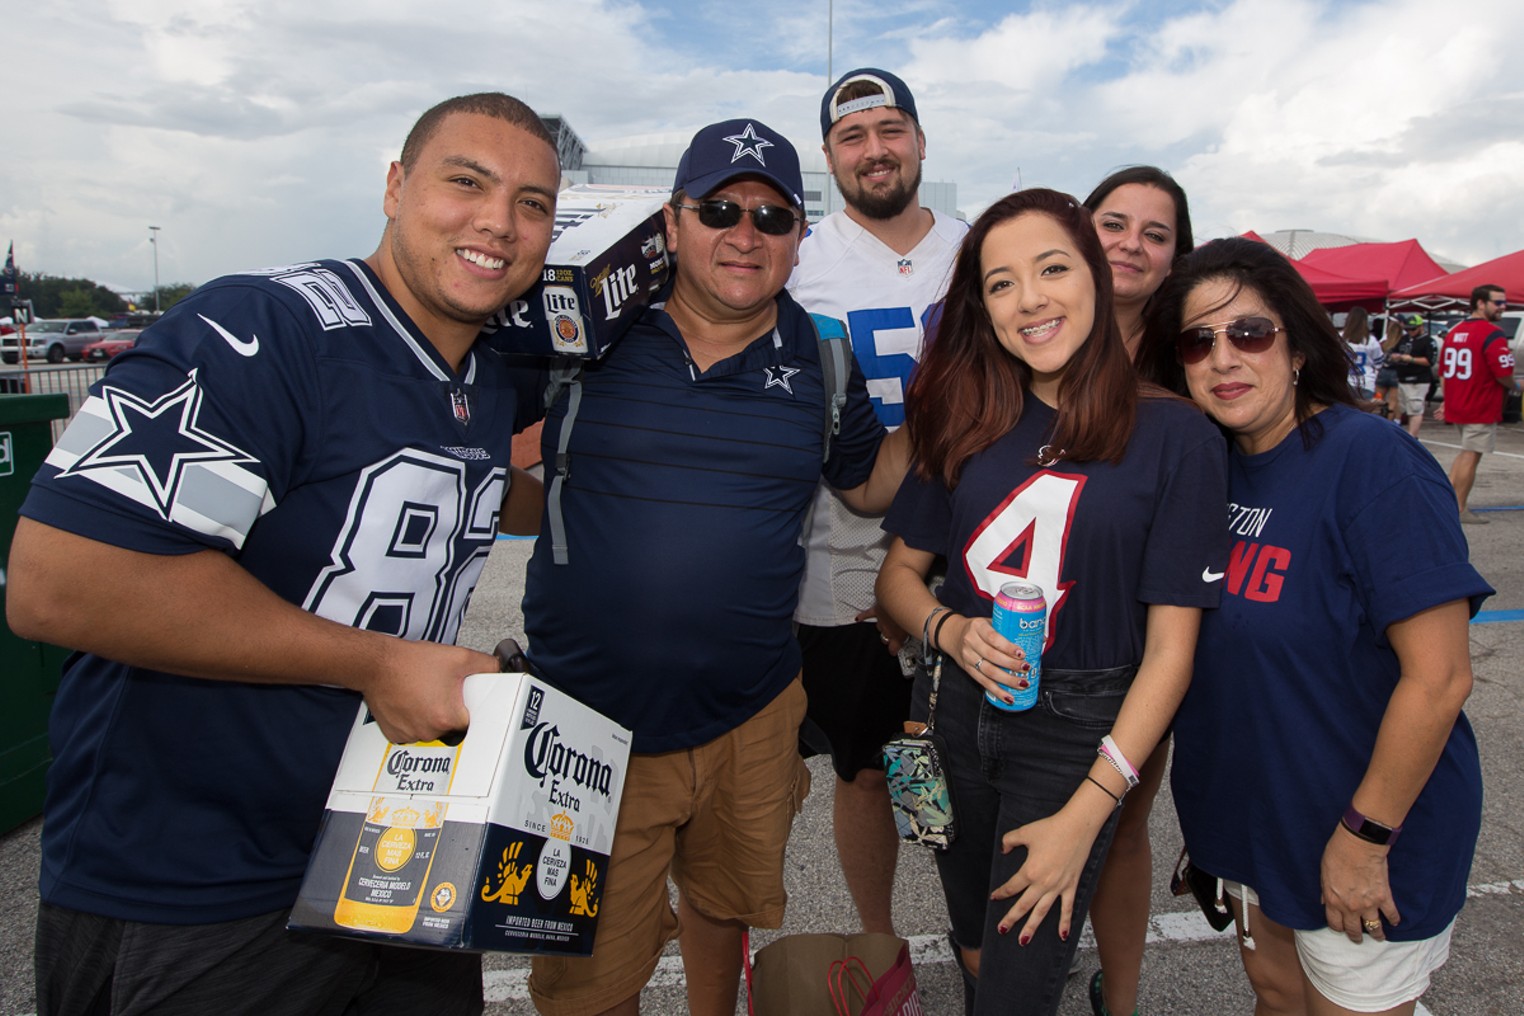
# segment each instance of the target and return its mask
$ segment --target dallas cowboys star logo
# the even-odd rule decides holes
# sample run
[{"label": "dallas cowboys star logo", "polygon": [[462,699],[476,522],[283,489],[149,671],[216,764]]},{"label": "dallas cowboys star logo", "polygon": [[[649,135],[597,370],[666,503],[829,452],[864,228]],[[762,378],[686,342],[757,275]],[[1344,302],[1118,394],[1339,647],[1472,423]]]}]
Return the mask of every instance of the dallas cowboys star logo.
[{"label": "dallas cowboys star logo", "polygon": [[775,143],[759,137],[755,133],[753,124],[748,123],[741,134],[724,137],[723,140],[732,143],[736,149],[731,161],[735,163],[745,155],[751,155],[762,165],[766,165],[762,149],[768,147],[773,147]]},{"label": "dallas cowboys star logo", "polygon": [[786,366],[764,368],[767,379],[764,385],[764,390],[776,386],[781,387],[789,394],[793,395],[790,379],[793,375],[799,373],[800,369]]},{"label": "dallas cowboys star logo", "polygon": [[200,428],[198,420],[203,394],[197,383],[196,371],[192,371],[183,385],[151,402],[124,390],[108,386],[102,388],[100,395],[116,428],[59,475],[79,475],[95,470],[134,471],[142,480],[159,515],[167,520],[185,471],[192,463],[224,461],[232,463],[256,461],[249,454]]}]

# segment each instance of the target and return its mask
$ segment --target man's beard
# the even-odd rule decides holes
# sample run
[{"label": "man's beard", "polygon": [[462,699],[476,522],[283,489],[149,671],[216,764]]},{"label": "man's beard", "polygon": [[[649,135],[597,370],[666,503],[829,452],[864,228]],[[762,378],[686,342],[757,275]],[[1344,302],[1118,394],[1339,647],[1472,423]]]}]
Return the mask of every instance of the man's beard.
[{"label": "man's beard", "polygon": [[903,212],[916,199],[921,181],[921,167],[917,163],[913,179],[907,184],[897,179],[896,185],[885,191],[877,192],[869,191],[867,187],[854,180],[855,194],[844,193],[843,197],[851,207],[870,219],[885,220],[893,218]]}]

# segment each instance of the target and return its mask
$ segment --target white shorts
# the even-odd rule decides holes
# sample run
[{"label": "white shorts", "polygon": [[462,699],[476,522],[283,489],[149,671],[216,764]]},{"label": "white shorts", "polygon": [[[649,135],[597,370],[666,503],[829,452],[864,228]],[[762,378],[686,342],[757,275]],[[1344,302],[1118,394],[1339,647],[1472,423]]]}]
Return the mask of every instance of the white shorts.
[{"label": "white shorts", "polygon": [[[1293,929],[1295,945],[1303,971],[1316,990],[1334,1004],[1354,1012],[1381,1012],[1420,998],[1429,987],[1432,974],[1447,962],[1454,921],[1441,932],[1426,940],[1403,942],[1381,941],[1365,935],[1359,943],[1352,942],[1345,934],[1326,927],[1309,931]],[[1246,905],[1258,906],[1258,894],[1250,887],[1224,880],[1224,891]]]}]

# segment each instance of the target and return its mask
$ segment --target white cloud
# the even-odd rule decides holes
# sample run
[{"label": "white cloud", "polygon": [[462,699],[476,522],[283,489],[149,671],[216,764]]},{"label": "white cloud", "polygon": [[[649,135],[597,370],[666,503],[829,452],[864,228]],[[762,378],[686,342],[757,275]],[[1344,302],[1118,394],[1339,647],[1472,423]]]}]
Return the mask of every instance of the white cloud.
[{"label": "white cloud", "polygon": [[[777,0],[739,23],[735,4],[618,0],[507,1],[486,5],[309,0],[297,5],[208,0],[60,0],[17,8],[7,16],[9,36],[30,41],[7,52],[8,76],[49,86],[14,93],[7,128],[20,143],[0,165],[0,243],[14,237],[23,269],[92,277],[128,290],[152,283],[147,224],[160,225],[161,279],[194,281],[259,264],[370,252],[379,233],[383,171],[415,116],[440,97],[501,88],[566,119],[588,141],[696,127],[737,114],[759,117],[811,150],[818,142],[818,105],[825,83],[824,17],[818,0]],[[1325,0],[1005,5],[988,0],[835,0],[834,72],[869,63],[897,71],[914,87],[928,139],[927,179],[956,180],[964,209],[977,212],[1017,180],[1084,193],[1116,165],[1151,161],[1175,172],[1188,189],[1201,236],[1296,226],[1393,239],[1417,235],[1433,252],[1472,262],[1524,247],[1524,192],[1518,186],[1524,98],[1510,43],[1524,33],[1524,8],[1502,0],[1440,5],[1424,0],[1348,3]]]}]

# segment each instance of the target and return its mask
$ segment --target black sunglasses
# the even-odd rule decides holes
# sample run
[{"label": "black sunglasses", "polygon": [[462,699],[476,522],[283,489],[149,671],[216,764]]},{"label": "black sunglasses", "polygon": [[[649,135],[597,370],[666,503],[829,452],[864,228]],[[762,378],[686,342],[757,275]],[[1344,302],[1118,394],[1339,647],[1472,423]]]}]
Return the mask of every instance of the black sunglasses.
[{"label": "black sunglasses", "polygon": [[1216,337],[1219,333],[1225,335],[1235,348],[1244,353],[1261,353],[1270,348],[1277,333],[1283,330],[1268,319],[1261,317],[1242,317],[1218,326],[1203,325],[1183,330],[1176,340],[1177,353],[1181,362],[1188,365],[1198,363],[1207,357],[1215,346]]},{"label": "black sunglasses", "polygon": [[775,236],[786,235],[796,227],[797,217],[789,207],[765,204],[748,209],[734,202],[723,199],[705,199],[694,205],[679,205],[680,209],[697,210],[700,223],[711,229],[729,229],[739,224],[743,212],[749,214],[756,229],[762,233]]}]

